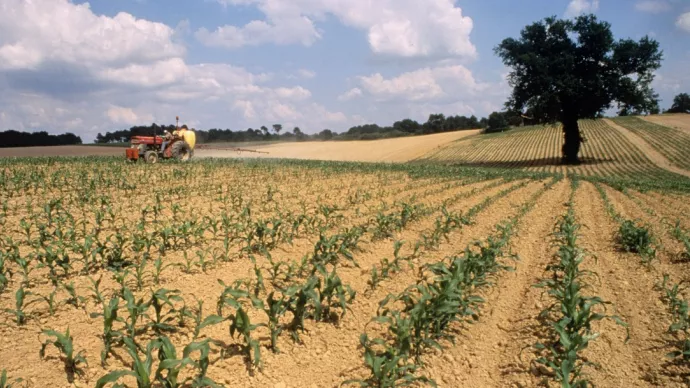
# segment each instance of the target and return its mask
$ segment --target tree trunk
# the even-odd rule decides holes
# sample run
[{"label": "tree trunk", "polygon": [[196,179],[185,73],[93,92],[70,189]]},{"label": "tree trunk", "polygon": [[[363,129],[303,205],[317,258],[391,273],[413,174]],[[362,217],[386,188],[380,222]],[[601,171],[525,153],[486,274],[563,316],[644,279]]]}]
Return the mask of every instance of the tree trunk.
[{"label": "tree trunk", "polygon": [[579,129],[578,121],[576,117],[568,117],[563,119],[562,124],[563,124],[564,142],[562,149],[562,160],[564,164],[569,164],[574,165],[580,163],[578,155],[581,147],[582,139]]}]

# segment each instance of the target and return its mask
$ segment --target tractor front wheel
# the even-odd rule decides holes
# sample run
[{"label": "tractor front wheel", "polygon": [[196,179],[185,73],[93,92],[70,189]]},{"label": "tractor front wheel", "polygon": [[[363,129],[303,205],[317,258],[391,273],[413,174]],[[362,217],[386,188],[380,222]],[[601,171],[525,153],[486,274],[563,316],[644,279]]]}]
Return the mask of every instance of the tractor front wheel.
[{"label": "tractor front wheel", "polygon": [[144,159],[146,163],[154,164],[158,162],[159,157],[157,152],[155,151],[146,151],[144,155]]},{"label": "tractor front wheel", "polygon": [[178,141],[173,144],[171,151],[172,157],[180,161],[187,161],[192,158],[193,152],[189,144],[185,141]]}]

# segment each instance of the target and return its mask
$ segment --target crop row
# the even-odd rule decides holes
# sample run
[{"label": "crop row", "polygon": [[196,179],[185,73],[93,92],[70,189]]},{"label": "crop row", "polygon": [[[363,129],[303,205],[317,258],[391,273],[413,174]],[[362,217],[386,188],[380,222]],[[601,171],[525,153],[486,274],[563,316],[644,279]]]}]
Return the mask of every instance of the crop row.
[{"label": "crop row", "polygon": [[591,364],[582,354],[592,340],[597,338],[598,334],[593,332],[592,323],[608,318],[627,328],[626,324],[617,316],[609,316],[598,312],[607,302],[596,296],[589,296],[584,293],[589,279],[597,275],[593,272],[582,269],[581,265],[588,256],[587,252],[578,245],[578,232],[581,226],[576,220],[573,198],[576,189],[577,181],[573,181],[573,189],[567,213],[558,222],[554,236],[558,248],[555,261],[546,268],[552,275],[535,286],[546,290],[552,301],[539,315],[542,320],[549,322],[549,331],[544,341],[534,344],[540,356],[536,361],[550,369],[553,377],[563,387],[579,387],[588,386],[591,382],[583,375],[583,367]]},{"label": "crop row", "polygon": [[[496,225],[497,233],[483,241],[477,241],[466,247],[464,251],[438,262],[422,265],[419,269],[419,280],[398,294],[390,294],[379,302],[377,313],[370,321],[371,327],[360,336],[360,344],[364,352],[364,363],[369,372],[369,377],[346,380],[344,384],[358,384],[363,387],[394,387],[420,382],[436,385],[435,381],[418,373],[419,368],[424,366],[423,355],[431,349],[443,350],[442,340],[453,340],[453,324],[479,319],[479,310],[484,301],[480,294],[481,290],[491,285],[497,273],[510,268],[499,260],[507,254],[508,245],[519,221],[536,203],[539,197],[561,179],[557,177],[535,193],[521,206],[516,215]],[[472,215],[492,201],[488,200],[470,210],[466,215]],[[466,221],[453,224],[457,229],[470,222]],[[371,331],[379,332],[380,336],[370,337]]]},{"label": "crop row", "polygon": [[619,117],[612,120],[622,126],[630,130],[642,138],[663,155],[672,163],[681,168],[686,169],[690,169],[690,162],[687,158],[687,150],[690,145],[690,135],[676,129],[656,124],[634,117]]}]

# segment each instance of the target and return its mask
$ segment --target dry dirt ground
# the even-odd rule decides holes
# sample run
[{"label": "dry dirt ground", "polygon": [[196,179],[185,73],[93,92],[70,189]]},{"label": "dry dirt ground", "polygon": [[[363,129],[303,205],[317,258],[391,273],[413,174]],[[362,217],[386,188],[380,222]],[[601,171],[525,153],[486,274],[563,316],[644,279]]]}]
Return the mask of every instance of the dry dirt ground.
[{"label": "dry dirt ground", "polygon": [[[580,267],[597,272],[582,292],[608,301],[607,314],[618,314],[628,325],[631,337],[625,342],[626,330],[608,320],[592,323],[599,336],[581,356],[600,367],[585,366],[585,375],[600,387],[686,387],[690,366],[669,364],[664,355],[678,345],[667,333],[671,316],[656,285],[668,273],[673,283],[688,279],[687,262],[677,260],[682,247],[671,235],[670,223],[679,218],[681,228],[690,229],[687,194],[620,192],[602,185],[613,208],[623,217],[647,222],[659,243],[657,259],[649,266],[642,265],[639,255],[622,251],[615,240],[619,225],[607,212],[606,203],[592,182],[581,182],[574,193],[569,179],[559,181],[461,176],[409,176],[403,172],[379,169],[363,170],[231,162],[117,168],[118,163],[75,162],[44,165],[1,165],[0,213],[3,231],[0,247],[8,280],[0,298],[0,370],[6,369],[10,378],[21,377],[32,387],[93,387],[106,372],[132,369],[132,359],[122,344],[114,344],[106,364],[101,365],[100,355],[104,347],[104,307],[111,298],[131,291],[135,297],[130,303],[119,300],[119,318],[112,329],[137,339],[143,361],[147,344],[158,334],[169,337],[181,357],[183,348],[192,342],[213,339],[206,376],[227,387],[339,387],[346,379],[369,376],[359,342],[360,334],[381,335],[370,322],[377,314],[380,301],[421,281],[421,267],[463,254],[470,243],[497,235],[496,225],[517,216],[509,252],[497,259],[514,270],[497,272],[487,287],[465,290],[485,299],[475,321],[453,323],[448,331],[455,336],[455,343],[443,340],[444,351],[427,351],[419,374],[435,379],[439,387],[558,387],[550,371],[537,365],[534,345],[550,327],[538,314],[554,300],[533,286],[551,276],[546,267],[557,262],[551,235],[572,194],[577,221],[583,224],[578,242],[589,251]],[[198,323],[217,312],[225,284],[248,290],[267,305],[272,295],[282,299],[286,286],[303,285],[309,275],[295,272],[305,261],[310,269],[318,253],[359,226],[364,229],[355,247],[348,247],[357,266],[340,253],[331,258],[342,283],[352,288],[355,296],[342,311],[336,298],[329,305],[344,316],[321,322],[307,316],[298,342],[291,337],[288,323],[294,313],[286,311],[279,324],[285,329],[277,337],[278,352],[272,352],[268,327],[258,326],[248,334],[260,350],[262,369],[252,367],[244,352],[247,338],[232,332],[237,305],[221,303],[225,321],[194,330]],[[87,360],[70,384],[60,353],[51,344],[41,358],[42,330],[53,329],[63,332],[69,327],[76,353],[82,351]],[[247,297],[238,297],[252,324],[268,324],[266,312]],[[396,256],[409,259],[372,287],[372,267],[381,272]],[[154,304],[153,291],[178,290],[180,300]],[[26,322],[17,323],[17,290],[28,291],[22,311]],[[400,229],[390,229],[390,218],[414,214]],[[430,236],[445,226],[455,225],[433,245]],[[453,216],[475,214],[467,224],[454,224]],[[137,385],[133,378],[125,375],[121,381],[131,388]],[[149,190],[132,190],[144,180],[151,186]],[[187,365],[180,376],[189,377],[195,369]],[[402,241],[402,249],[396,254],[395,241]],[[118,270],[123,258],[132,263]],[[154,350],[153,373],[159,365]]]},{"label": "dry dirt ground", "polygon": [[232,157],[287,158],[317,160],[355,161],[370,162],[408,162],[449,143],[479,133],[479,130],[466,130],[437,134],[400,138],[369,141],[345,141],[282,143],[259,147],[244,147],[266,152],[270,154],[261,154],[246,152],[237,153],[229,151],[199,150],[194,153],[200,157]]},{"label": "dry dirt ground", "polygon": [[669,114],[646,116],[640,116],[642,119],[661,125],[681,130],[690,133],[690,114],[676,113],[678,114]]},{"label": "dry dirt ground", "polygon": [[47,146],[27,147],[5,148],[0,148],[0,157],[42,157],[65,156],[101,156],[124,155],[124,149],[119,147],[87,146],[80,146]]},{"label": "dry dirt ground", "polygon": [[[199,149],[195,151],[195,156],[199,158],[209,157],[232,158],[286,158],[320,160],[355,161],[370,162],[405,162],[416,158],[448,143],[479,133],[478,129],[402,138],[365,141],[336,141],[322,142],[316,141],[297,143],[281,143],[265,145],[239,146],[243,148],[260,150],[270,154],[263,154],[222,150]],[[45,156],[107,156],[111,155],[124,156],[124,149],[119,147],[77,146],[57,146],[55,147],[36,147],[0,148],[0,157]],[[223,148],[223,144],[208,144],[209,147]]]}]

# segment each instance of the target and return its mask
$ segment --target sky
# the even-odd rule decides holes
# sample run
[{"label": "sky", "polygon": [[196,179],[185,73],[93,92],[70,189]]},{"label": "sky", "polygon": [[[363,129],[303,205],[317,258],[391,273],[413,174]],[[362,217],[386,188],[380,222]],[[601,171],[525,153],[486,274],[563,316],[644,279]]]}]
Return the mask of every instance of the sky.
[{"label": "sky", "polygon": [[201,129],[218,128],[237,130],[282,124],[285,129],[297,126],[306,134],[328,129],[341,133],[351,126],[368,123],[387,125],[407,117],[423,122],[433,113],[482,117],[501,109],[510,91],[506,78],[509,71],[492,51],[504,38],[517,37],[524,26],[551,16],[568,18],[589,12],[610,23],[616,38],[639,39],[647,34],[659,42],[665,58],[652,86],[660,94],[662,109],[669,108],[675,95],[690,89],[690,0],[187,0],[0,0],[0,128],[24,131],[73,132],[89,143],[97,134],[138,125],[172,124],[178,115],[182,124]]}]

